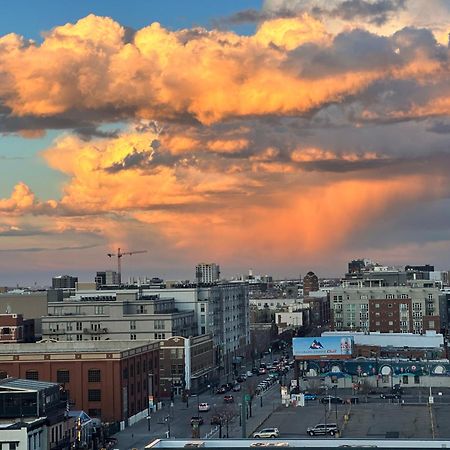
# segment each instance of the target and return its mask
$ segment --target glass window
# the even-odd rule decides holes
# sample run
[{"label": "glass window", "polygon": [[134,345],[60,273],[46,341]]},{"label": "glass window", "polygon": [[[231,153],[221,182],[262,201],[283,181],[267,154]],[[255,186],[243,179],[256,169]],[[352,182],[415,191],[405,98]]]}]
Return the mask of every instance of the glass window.
[{"label": "glass window", "polygon": [[60,383],[66,383],[70,381],[70,372],[67,370],[57,370],[57,382]]},{"label": "glass window", "polygon": [[88,372],[88,382],[100,382],[101,380],[101,373],[100,369],[89,369]]},{"label": "glass window", "polygon": [[26,371],[26,373],[25,378],[29,380],[39,380],[39,376],[38,371],[32,370],[28,370],[30,371]]},{"label": "glass window", "polygon": [[88,392],[88,401],[101,401],[101,390],[99,389],[89,389]]}]

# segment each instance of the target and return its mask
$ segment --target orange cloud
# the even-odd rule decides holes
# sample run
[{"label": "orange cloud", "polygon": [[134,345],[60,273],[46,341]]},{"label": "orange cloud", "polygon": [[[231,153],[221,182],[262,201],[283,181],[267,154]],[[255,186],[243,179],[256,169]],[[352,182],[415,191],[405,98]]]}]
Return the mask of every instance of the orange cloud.
[{"label": "orange cloud", "polygon": [[308,69],[309,62],[297,61],[293,50],[307,43],[333,52],[333,41],[320,22],[307,15],[264,22],[253,36],[240,36],[235,33],[201,29],[170,31],[156,23],[137,31],[132,42],[125,43],[125,29],[110,18],[90,15],[75,23],[57,27],[46,34],[43,42],[39,45],[12,34],[0,38],[0,69],[3,78],[0,95],[15,115],[51,116],[73,111],[107,112],[118,117],[159,118],[170,119],[189,115],[207,125],[228,117],[276,114],[302,114],[357,93],[374,81],[391,77],[406,79],[411,77],[427,81],[434,75],[445,76],[447,70],[441,61],[432,59],[419,50],[412,60],[388,66],[380,64],[367,68],[360,68],[350,65],[336,73],[325,71],[314,77],[302,74]]}]

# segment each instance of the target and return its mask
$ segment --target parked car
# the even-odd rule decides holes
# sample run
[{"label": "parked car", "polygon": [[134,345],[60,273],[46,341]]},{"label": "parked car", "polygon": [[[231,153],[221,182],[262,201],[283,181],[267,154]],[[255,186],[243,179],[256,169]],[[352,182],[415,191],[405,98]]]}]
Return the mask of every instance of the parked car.
[{"label": "parked car", "polygon": [[251,371],[253,374],[258,375],[259,373],[259,369],[255,367],[253,367]]},{"label": "parked car", "polygon": [[304,393],[304,400],[306,401],[310,401],[317,400],[318,396],[317,394],[313,393]]},{"label": "parked car", "polygon": [[198,411],[201,412],[208,412],[211,408],[209,404],[207,403],[199,403],[198,407]]},{"label": "parked car", "polygon": [[307,433],[311,436],[321,435],[325,435],[329,434],[329,435],[333,436],[339,432],[337,425],[335,423],[331,423],[329,424],[318,424],[313,427],[308,427],[307,429]]},{"label": "parked car", "polygon": [[233,383],[227,383],[224,385],[222,386],[225,387],[225,388],[227,392],[232,390],[232,389],[234,385]]},{"label": "parked car", "polygon": [[261,430],[254,433],[253,436],[255,438],[275,438],[279,437],[279,432],[278,428],[265,428]]},{"label": "parked car", "polygon": [[240,375],[236,378],[236,382],[241,383],[245,381],[246,380],[246,376],[244,379],[244,376]]},{"label": "parked car", "polygon": [[380,393],[380,398],[385,399],[400,399],[401,397],[401,395],[400,394],[392,393],[388,393],[386,394],[382,393],[381,395]]},{"label": "parked car", "polygon": [[191,419],[191,425],[198,424],[198,425],[202,425],[204,422],[203,418],[200,416],[192,416]]},{"label": "parked car", "polygon": [[247,377],[252,377],[253,375],[254,374],[250,371],[247,371],[246,374]]},{"label": "parked car", "polygon": [[234,403],[234,397],[231,395],[225,395],[224,398],[224,402],[227,403]]},{"label": "parked car", "polygon": [[240,384],[236,384],[234,385],[232,390],[235,392],[239,392],[241,389],[241,388]]},{"label": "parked car", "polygon": [[328,395],[326,396],[321,398],[320,402],[326,404],[324,403],[341,404],[345,402],[339,397],[331,396],[332,395]]},{"label": "parked car", "polygon": [[219,386],[216,390],[216,394],[223,394],[227,392],[225,388],[222,385],[220,388]]},{"label": "parked car", "polygon": [[260,368],[258,374],[261,375],[262,375],[266,373],[266,369],[264,368]]}]

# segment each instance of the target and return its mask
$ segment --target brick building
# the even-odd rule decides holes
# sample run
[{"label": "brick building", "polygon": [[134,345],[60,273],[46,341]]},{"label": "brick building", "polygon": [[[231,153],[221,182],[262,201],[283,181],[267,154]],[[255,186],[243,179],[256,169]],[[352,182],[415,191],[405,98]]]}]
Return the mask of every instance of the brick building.
[{"label": "brick building", "polygon": [[28,320],[24,320],[22,314],[0,314],[0,343],[9,343],[34,342],[34,320],[30,319]]},{"label": "brick building", "polygon": [[63,342],[59,341],[28,344],[13,344],[0,346],[0,378],[12,377],[58,383],[68,393],[71,409],[84,410],[92,417],[97,417],[109,422],[125,420],[148,407],[148,396],[152,394],[156,401],[159,397],[159,343],[125,342],[116,341],[78,342]]}]

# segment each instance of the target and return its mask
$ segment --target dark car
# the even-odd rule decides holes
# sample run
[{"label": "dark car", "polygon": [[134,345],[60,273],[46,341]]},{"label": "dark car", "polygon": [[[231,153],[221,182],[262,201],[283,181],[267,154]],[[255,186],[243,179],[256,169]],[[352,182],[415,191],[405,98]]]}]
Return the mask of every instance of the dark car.
[{"label": "dark car", "polygon": [[257,375],[258,373],[259,375],[259,369],[255,367],[254,366],[251,370],[252,373]]},{"label": "dark car", "polygon": [[216,394],[223,394],[227,392],[227,391],[222,385],[220,388],[219,386],[216,390]]},{"label": "dark car", "polygon": [[227,392],[232,390],[232,389],[234,385],[233,383],[227,383],[222,386],[226,389]]},{"label": "dark car", "polygon": [[192,416],[191,419],[191,425],[198,424],[198,425],[202,425],[204,422],[203,418],[200,416]]},{"label": "dark car", "polygon": [[321,403],[326,404],[324,403],[341,404],[345,402],[339,397],[332,396],[328,395],[328,396],[323,397],[320,399]]},{"label": "dark car", "polygon": [[236,379],[237,382],[240,383],[244,382],[245,380],[242,376],[238,376]]},{"label": "dark car", "polygon": [[225,395],[224,398],[224,402],[227,403],[234,403],[234,397],[231,395]]},{"label": "dark car", "polygon": [[382,393],[381,395],[380,393],[380,398],[385,399],[400,399],[401,397],[401,395],[400,394],[392,393],[385,393],[387,394]]}]

